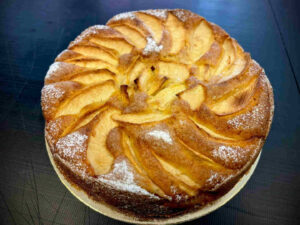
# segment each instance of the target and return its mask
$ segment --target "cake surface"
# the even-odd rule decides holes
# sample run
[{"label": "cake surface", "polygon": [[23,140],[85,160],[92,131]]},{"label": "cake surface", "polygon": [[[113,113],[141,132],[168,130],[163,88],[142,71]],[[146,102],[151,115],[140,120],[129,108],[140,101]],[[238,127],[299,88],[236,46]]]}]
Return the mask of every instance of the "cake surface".
[{"label": "cake surface", "polygon": [[174,10],[149,10],[123,13],[115,16],[104,25],[98,25],[88,28],[73,41],[66,50],[59,54],[47,73],[42,91],[42,108],[46,123],[45,136],[56,165],[69,182],[83,190],[94,200],[107,203],[118,210],[138,217],[151,218],[159,218],[170,217],[198,209],[217,199],[233,187],[253,163],[259,154],[270,129],[274,108],[272,88],[264,71],[237,42],[218,26],[187,10],[176,9]]}]

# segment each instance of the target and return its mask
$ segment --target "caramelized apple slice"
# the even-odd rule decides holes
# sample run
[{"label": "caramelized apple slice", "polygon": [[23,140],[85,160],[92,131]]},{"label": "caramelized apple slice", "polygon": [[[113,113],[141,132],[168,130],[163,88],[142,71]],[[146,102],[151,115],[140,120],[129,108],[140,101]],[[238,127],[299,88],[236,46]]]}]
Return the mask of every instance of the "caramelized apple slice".
[{"label": "caramelized apple slice", "polygon": [[146,123],[159,121],[164,120],[170,117],[171,115],[166,114],[162,113],[137,113],[133,114],[117,114],[112,117],[114,120],[125,123],[137,124],[141,124]]},{"label": "caramelized apple slice", "polygon": [[181,84],[172,84],[161,90],[154,96],[150,98],[149,99],[148,103],[154,106],[157,106],[159,110],[163,110],[167,109],[176,98],[177,98],[176,95],[177,94],[181,92],[186,89],[185,85]]},{"label": "caramelized apple slice", "polygon": [[94,59],[84,58],[82,59],[77,59],[71,60],[68,62],[82,67],[84,67],[94,69],[107,69],[114,73],[118,73],[118,71],[116,67],[109,63],[99,59]]},{"label": "caramelized apple slice", "polygon": [[141,75],[139,76],[138,83],[138,89],[142,91],[148,93],[148,95],[152,95],[153,94],[161,88],[164,83],[168,80],[167,77],[162,77],[158,76],[155,74],[149,69],[145,69]]},{"label": "caramelized apple slice", "polygon": [[185,37],[185,30],[182,22],[178,20],[175,16],[170,13],[169,12],[167,20],[165,24],[166,28],[168,31],[171,37],[171,43],[172,43],[171,47],[169,51],[169,54],[176,54],[184,47]]},{"label": "caramelized apple slice", "polygon": [[172,122],[172,126],[174,129],[177,137],[186,145],[194,151],[199,153],[209,158],[218,164],[218,163],[230,169],[236,169],[241,168],[248,163],[250,158],[255,154],[259,152],[257,145],[261,140],[260,138],[252,138],[248,140],[236,140],[232,141],[226,140],[221,140],[217,137],[213,137],[209,135],[203,130],[198,128],[192,121],[188,119],[184,116],[177,115]]},{"label": "caramelized apple slice", "polygon": [[82,109],[78,115],[68,115],[66,116],[73,117],[74,117],[73,123],[70,123],[70,125],[64,129],[63,133],[61,134],[61,138],[62,137],[70,133],[71,132],[76,130],[84,126],[93,120],[96,116],[98,114],[103,111],[107,108],[104,104],[104,106],[100,103],[95,103],[88,105]]},{"label": "caramelized apple slice", "polygon": [[[175,177],[179,179],[180,181],[184,183],[190,187],[195,188],[195,189],[199,188],[199,185],[182,171],[176,167],[175,167],[160,157],[158,156],[156,156],[156,157],[162,166],[167,172],[171,174]],[[192,195],[194,194],[192,191]]]},{"label": "caramelized apple slice", "polygon": [[136,30],[128,26],[124,25],[117,25],[112,27],[117,30],[121,33],[132,43],[139,49],[143,49],[146,45],[146,41],[142,34],[140,33]]},{"label": "caramelized apple slice", "polygon": [[107,149],[111,152],[115,159],[114,163],[118,162],[119,159],[122,158],[122,160],[128,160],[128,166],[132,166],[132,170],[134,177],[134,181],[140,186],[151,193],[155,193],[165,198],[169,197],[165,195],[164,192],[149,179],[146,172],[138,160],[134,149],[131,144],[131,142],[127,135],[123,131],[121,127],[117,127],[112,129],[109,133],[107,137],[106,142]]},{"label": "caramelized apple slice", "polygon": [[108,70],[102,69],[104,70],[99,70],[78,74],[72,77],[71,80],[74,81],[78,82],[82,84],[87,85],[99,83],[109,80],[114,80],[115,78],[114,74]]},{"label": "caramelized apple slice", "polygon": [[111,116],[119,112],[117,109],[109,108],[100,114],[98,119],[92,129],[92,133],[89,139],[87,153],[87,159],[91,165],[94,170],[95,174],[98,175],[104,174],[109,172],[113,163],[114,158],[108,150],[106,146],[106,139],[111,129],[117,127],[118,125],[115,121],[111,119]]},{"label": "caramelized apple slice", "polygon": [[168,77],[171,80],[175,82],[182,82],[188,78],[189,76],[189,71],[187,67],[183,64],[181,64],[170,62],[165,62],[162,61],[158,62],[158,71],[159,75]]},{"label": "caramelized apple slice", "polygon": [[194,110],[198,109],[204,100],[205,99],[205,95],[204,88],[202,87],[203,86],[199,84],[190,89],[186,90],[179,94],[179,97],[189,103],[191,109]]},{"label": "caramelized apple slice", "polygon": [[248,54],[243,51],[243,50],[235,40],[233,40],[233,43],[235,47],[236,57],[234,63],[222,73],[223,77],[219,80],[219,82],[223,82],[232,78],[238,75],[244,71],[246,69],[247,69],[248,64],[248,60],[250,60],[250,58]]},{"label": "caramelized apple slice", "polygon": [[231,140],[237,140],[234,138],[228,137],[216,132],[212,129],[210,129],[210,127],[203,125],[205,124],[201,124],[201,122],[196,119],[198,118],[192,117],[190,117],[190,118],[198,128],[202,129],[204,131],[212,137],[217,138],[215,139]]},{"label": "caramelized apple slice", "polygon": [[223,75],[223,74],[225,71],[227,69],[233,64],[236,58],[236,50],[232,39],[230,38],[228,38],[224,41],[223,46],[222,56],[218,65],[214,73],[216,75]]},{"label": "caramelized apple slice", "polygon": [[253,79],[248,85],[249,86],[244,86],[244,85],[235,91],[232,92],[226,95],[222,98],[217,101],[216,102],[209,105],[212,111],[218,115],[226,115],[234,113],[244,108],[248,103],[252,95],[253,95],[257,79]]},{"label": "caramelized apple slice", "polygon": [[84,45],[76,45],[71,48],[72,50],[88,57],[99,59],[100,59],[113,65],[116,66],[118,65],[118,59],[111,53],[103,48],[99,47]]},{"label": "caramelized apple slice", "polygon": [[214,40],[213,33],[211,28],[207,22],[203,20],[200,23],[197,27],[195,27],[191,34],[189,38],[190,47],[189,48],[189,55],[192,61],[194,62],[196,61],[203,55],[208,51]]},{"label": "caramelized apple slice", "polygon": [[140,12],[138,12],[137,15],[140,20],[148,27],[149,27],[150,31],[152,31],[154,38],[154,40],[158,43],[159,43],[162,37],[163,27],[162,23],[157,17],[153,16]]},{"label": "caramelized apple slice", "polygon": [[145,63],[144,63],[139,60],[138,60],[133,67],[128,73],[129,79],[129,84],[133,83],[136,78],[138,78],[138,77],[143,71],[146,67]]},{"label": "caramelized apple slice", "polygon": [[90,39],[90,41],[101,46],[103,46],[108,48],[113,49],[119,53],[120,55],[125,54],[126,54],[130,53],[133,47],[127,42],[124,39],[120,38],[99,38],[94,37]]},{"label": "caramelized apple slice", "polygon": [[[192,195],[196,193],[191,190],[183,183],[171,174],[165,170],[149,148],[138,141],[134,141],[135,139],[131,139],[134,143],[129,144],[135,153],[136,158],[140,161],[143,168],[151,180],[166,194],[173,197],[177,194],[183,194],[188,193]],[[126,132],[128,132],[131,136],[135,136],[137,131],[136,126],[125,126]]]},{"label": "caramelized apple slice", "polygon": [[98,103],[105,104],[106,102],[109,98],[115,91],[115,86],[113,81],[110,80],[105,82],[88,88],[84,90],[80,93],[76,95],[68,101],[60,106],[56,113],[56,117],[58,117],[62,115],[73,114],[78,114],[82,108],[90,104],[94,103]]}]

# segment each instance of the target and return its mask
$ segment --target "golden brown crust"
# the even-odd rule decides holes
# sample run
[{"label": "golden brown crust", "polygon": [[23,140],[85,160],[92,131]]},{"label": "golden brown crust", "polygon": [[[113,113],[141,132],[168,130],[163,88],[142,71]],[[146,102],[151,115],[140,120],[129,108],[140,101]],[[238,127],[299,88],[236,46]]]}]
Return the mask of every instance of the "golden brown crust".
[{"label": "golden brown crust", "polygon": [[88,28],[73,41],[66,50],[61,53],[50,67],[45,79],[45,85],[42,90],[42,108],[46,122],[45,135],[56,164],[68,180],[87,192],[89,196],[98,201],[104,201],[121,210],[139,217],[169,217],[187,212],[216,199],[228,191],[250,167],[259,154],[269,131],[273,115],[274,108],[272,88],[262,68],[220,27],[187,10],[177,9],[173,10],[149,10],[119,14],[109,20],[106,26],[98,25]]}]

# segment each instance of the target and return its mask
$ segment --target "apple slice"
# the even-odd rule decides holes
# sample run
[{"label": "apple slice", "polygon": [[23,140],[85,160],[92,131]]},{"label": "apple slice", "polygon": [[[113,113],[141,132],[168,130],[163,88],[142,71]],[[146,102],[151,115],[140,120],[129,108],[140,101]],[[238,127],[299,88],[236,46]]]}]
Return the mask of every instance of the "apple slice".
[{"label": "apple slice", "polygon": [[95,103],[100,103],[104,105],[112,94],[115,92],[115,86],[114,81],[110,80],[103,83],[92,86],[85,89],[81,92],[73,97],[68,101],[60,106],[55,115],[57,117],[64,115],[71,114],[77,114],[79,113],[81,109],[90,104]]},{"label": "apple slice", "polygon": [[105,61],[99,59],[95,59],[83,58],[81,59],[76,59],[68,61],[70,63],[83,67],[94,69],[107,69],[114,73],[118,73],[118,71],[116,67],[109,63]]},{"label": "apple slice", "polygon": [[[171,174],[182,182],[189,186],[190,187],[195,188],[199,188],[199,185],[182,171],[172,165],[166,161],[164,160],[160,157],[156,155],[156,157],[162,166],[167,172]],[[193,195],[196,193],[190,189],[189,194]]]},{"label": "apple slice", "polygon": [[173,84],[161,90],[154,96],[150,98],[149,99],[148,103],[154,105],[152,106],[157,106],[159,110],[164,110],[170,106],[174,99],[175,100],[177,98],[176,95],[186,89],[185,85],[183,84]]},{"label": "apple slice", "polygon": [[222,48],[223,46],[222,56],[218,65],[215,70],[214,75],[223,75],[223,74],[225,71],[227,69],[233,64],[236,58],[236,51],[235,47],[231,38],[227,38],[224,42]]},{"label": "apple slice", "polygon": [[109,172],[113,163],[114,158],[107,148],[106,145],[106,139],[110,131],[114,128],[118,126],[118,125],[115,121],[111,119],[111,116],[119,112],[117,109],[109,108],[100,114],[97,122],[92,129],[92,134],[89,139],[87,153],[87,159],[91,165],[94,170],[95,174],[98,175],[104,174]]},{"label": "apple slice", "polygon": [[219,82],[222,82],[230,79],[240,74],[243,70],[247,69],[248,62],[250,58],[248,54],[243,51],[243,50],[235,40],[233,40],[233,43],[235,47],[236,53],[236,57],[234,63],[222,73],[223,77],[222,78]]},{"label": "apple slice", "polygon": [[130,53],[133,47],[133,46],[126,41],[125,40],[124,38],[99,38],[93,37],[89,40],[93,43],[112,49],[116,50],[120,55]]},{"label": "apple slice", "polygon": [[104,69],[99,69],[101,70],[91,71],[87,72],[78,74],[72,77],[71,80],[74,81],[78,82],[85,85],[89,85],[103,82],[109,80],[114,80],[115,78],[114,74],[108,70]]},{"label": "apple slice", "polygon": [[84,45],[76,45],[70,48],[72,50],[88,57],[99,59],[100,59],[109,63],[115,66],[119,65],[118,64],[118,59],[111,53],[103,48],[99,47]]},{"label": "apple slice", "polygon": [[190,118],[194,123],[196,126],[203,130],[208,134],[213,137],[218,139],[229,140],[237,140],[234,138],[228,137],[216,132],[208,127],[209,126],[206,126],[197,120],[197,118],[190,117]]},{"label": "apple slice", "polygon": [[233,91],[221,98],[216,102],[209,105],[208,105],[212,111],[218,115],[226,115],[234,113],[242,109],[247,105],[251,98],[254,92],[257,81],[257,79],[252,79],[252,80],[245,88],[245,85],[244,85],[236,90]]},{"label": "apple slice", "polygon": [[141,124],[146,123],[155,122],[159,121],[164,120],[170,117],[171,115],[166,114],[162,113],[134,113],[132,114],[117,114],[112,117],[114,120],[125,123],[137,124]]},{"label": "apple slice", "polygon": [[139,77],[137,85],[138,85],[139,90],[143,91],[141,92],[145,92],[149,95],[151,95],[153,94],[161,88],[162,86],[168,79],[167,77],[160,77],[155,74],[149,69],[145,69],[141,75]]},{"label": "apple slice", "polygon": [[208,51],[214,40],[213,33],[211,28],[207,22],[203,20],[200,23],[197,27],[195,27],[191,34],[189,38],[190,47],[189,48],[189,55],[192,61],[194,62],[196,61],[203,55]]},{"label": "apple slice", "polygon": [[205,98],[205,92],[203,87],[201,87],[203,86],[199,84],[190,89],[186,90],[179,94],[180,99],[182,99],[189,103],[191,109],[194,110],[198,109],[204,100]]},{"label": "apple slice", "polygon": [[138,17],[150,30],[153,33],[154,39],[157,42],[155,43],[159,43],[162,37],[163,27],[162,23],[157,17],[149,15],[144,13],[139,12],[137,13],[136,13]]},{"label": "apple slice", "polygon": [[128,73],[129,79],[129,84],[133,83],[136,78],[138,78],[139,75],[142,74],[143,71],[146,67],[145,63],[144,63],[139,60],[138,60],[133,67]]},{"label": "apple slice", "polygon": [[166,62],[160,61],[158,64],[158,72],[160,76],[165,76],[169,78],[171,80],[175,82],[182,82],[188,78],[189,76],[189,71],[187,67],[183,64],[176,63],[170,62]]},{"label": "apple slice", "polygon": [[184,47],[185,39],[185,35],[186,31],[185,30],[182,22],[178,20],[175,16],[170,13],[169,12],[167,20],[165,24],[166,28],[168,31],[171,37],[171,41],[172,43],[171,47],[169,51],[169,54],[176,54]]},{"label": "apple slice", "polygon": [[136,30],[128,26],[124,25],[116,25],[118,26],[113,26],[114,30],[115,29],[124,35],[126,38],[127,39],[139,49],[143,49],[146,45],[146,41],[142,34],[141,34]]}]

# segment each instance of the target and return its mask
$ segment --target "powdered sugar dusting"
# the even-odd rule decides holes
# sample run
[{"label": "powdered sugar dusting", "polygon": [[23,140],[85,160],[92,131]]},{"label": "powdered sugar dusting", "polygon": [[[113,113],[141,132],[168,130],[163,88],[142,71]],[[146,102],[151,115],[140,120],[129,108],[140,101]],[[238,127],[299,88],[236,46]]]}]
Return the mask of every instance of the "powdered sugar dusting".
[{"label": "powdered sugar dusting", "polygon": [[240,155],[241,148],[238,146],[237,146],[234,148],[233,148],[229,146],[222,145],[215,149],[214,149],[212,153],[214,157],[218,158],[225,162],[225,164],[234,162],[235,163],[239,162],[242,157],[241,153]]},{"label": "powdered sugar dusting", "polygon": [[264,108],[263,104],[260,104],[256,106],[250,111],[247,111],[249,112],[237,116],[232,119],[226,122],[235,128],[238,129],[240,128],[249,129],[254,126],[259,126],[257,125],[263,126],[264,120],[263,121],[264,112]]},{"label": "powdered sugar dusting", "polygon": [[75,45],[79,43],[84,40],[90,36],[94,34],[94,35],[99,33],[99,30],[105,30],[112,29],[108,26],[104,25],[95,25],[93,26],[88,28],[77,37],[71,44],[71,46]]},{"label": "powdered sugar dusting", "polygon": [[46,125],[45,134],[47,138],[49,146],[50,144],[53,149],[54,146],[56,137],[58,137],[60,131],[62,126],[63,120],[62,118],[58,118],[55,120],[53,120],[47,123]]},{"label": "powdered sugar dusting", "polygon": [[151,9],[153,10],[142,10],[141,12],[157,17],[162,19],[166,19],[167,17],[167,10],[163,9],[155,10]]},{"label": "powdered sugar dusting", "polygon": [[110,27],[106,25],[94,25],[93,28],[96,29],[103,29],[101,30],[106,29],[110,29]]},{"label": "powdered sugar dusting", "polygon": [[172,145],[173,141],[168,131],[162,130],[153,130],[147,133],[147,135],[148,135],[155,138],[155,139],[162,140],[167,143]]},{"label": "powdered sugar dusting", "polygon": [[179,10],[175,10],[173,13],[177,18],[183,22],[185,22],[187,19],[187,17],[185,13],[183,12],[185,11]]},{"label": "powdered sugar dusting", "polygon": [[211,185],[213,185],[218,179],[219,181],[219,174],[214,172],[211,172],[211,177],[210,175],[209,179],[206,180],[206,184]]},{"label": "powdered sugar dusting", "polygon": [[115,16],[110,20],[113,21],[118,21],[124,19],[135,19],[136,17],[134,14],[134,12],[124,12],[126,13],[122,13]]},{"label": "powdered sugar dusting", "polygon": [[43,110],[48,110],[49,106],[50,105],[46,103],[48,102],[52,102],[59,99],[64,95],[65,91],[57,86],[58,85],[52,84],[47,84],[49,85],[45,85],[42,90],[42,106]]},{"label": "powdered sugar dusting", "polygon": [[77,153],[81,153],[84,152],[85,148],[83,147],[85,142],[88,138],[88,136],[79,132],[80,131],[76,131],[58,140],[57,144],[56,142],[56,147],[58,151],[60,154],[61,155],[67,158],[76,159],[80,159],[81,156]]},{"label": "powdered sugar dusting", "polygon": [[213,171],[211,171],[211,173],[210,177],[206,180],[206,185],[211,189],[209,190],[214,191],[216,190],[224,183],[233,177],[232,173],[231,175],[223,175]]},{"label": "powdered sugar dusting", "polygon": [[[57,72],[60,68],[62,63],[60,62],[53,62],[55,63],[51,64],[51,66],[50,66],[46,75],[45,78],[47,78],[51,77],[52,74]],[[63,50],[63,52],[58,55],[60,55],[64,52]]]},{"label": "powdered sugar dusting", "polygon": [[118,190],[125,191],[138,194],[150,196],[154,198],[158,197],[150,193],[136,184],[134,180],[134,175],[131,168],[128,166],[127,161],[123,160],[122,161],[115,163],[112,172],[108,174],[99,176],[98,180],[108,185],[109,185]]},{"label": "powdered sugar dusting", "polygon": [[147,37],[147,44],[143,51],[143,54],[146,55],[147,55],[153,52],[157,52],[157,53],[161,51],[163,49],[163,45],[157,45],[157,44],[154,39],[150,38],[152,37]]},{"label": "powdered sugar dusting", "polygon": [[69,168],[78,175],[82,178],[85,179],[85,182],[89,183],[91,182],[93,178],[89,177],[86,169],[82,164],[81,162],[73,163],[75,162],[70,163],[70,162],[64,159],[60,156],[57,154],[56,153],[55,157],[60,160],[63,164]]}]

